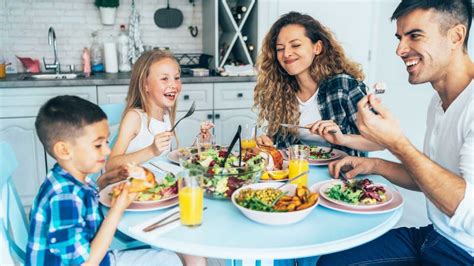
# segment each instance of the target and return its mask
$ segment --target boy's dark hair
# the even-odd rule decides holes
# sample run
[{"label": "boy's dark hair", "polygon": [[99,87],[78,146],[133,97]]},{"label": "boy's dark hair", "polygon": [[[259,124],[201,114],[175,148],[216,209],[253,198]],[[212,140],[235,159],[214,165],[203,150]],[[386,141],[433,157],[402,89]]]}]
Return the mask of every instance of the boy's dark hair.
[{"label": "boy's dark hair", "polygon": [[107,117],[100,107],[93,103],[76,96],[64,95],[55,97],[49,100],[40,108],[35,124],[36,131],[40,140],[48,153],[54,157],[52,150],[53,146],[57,141],[64,140],[71,140],[73,141],[83,133],[83,127],[107,119]]},{"label": "boy's dark hair", "polygon": [[441,30],[445,33],[449,29],[457,24],[463,24],[467,30],[463,46],[465,51],[467,51],[470,27],[472,22],[472,0],[402,0],[392,15],[391,20],[395,20],[417,9],[427,10],[432,8],[437,12],[443,15],[443,18],[439,22]]}]

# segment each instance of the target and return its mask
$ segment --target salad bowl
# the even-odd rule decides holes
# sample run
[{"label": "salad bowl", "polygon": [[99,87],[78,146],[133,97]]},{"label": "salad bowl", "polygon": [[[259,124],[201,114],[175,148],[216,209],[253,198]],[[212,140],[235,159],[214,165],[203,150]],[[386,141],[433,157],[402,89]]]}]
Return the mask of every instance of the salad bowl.
[{"label": "salad bowl", "polygon": [[243,154],[239,166],[239,155],[235,153],[231,153],[224,164],[224,160],[228,148],[220,146],[215,146],[213,148],[195,153],[180,158],[180,166],[186,169],[191,170],[196,169],[204,172],[202,179],[202,184],[207,198],[220,199],[229,199],[234,191],[245,185],[256,183],[259,179],[262,172],[265,169],[267,162],[261,155],[248,152]]}]

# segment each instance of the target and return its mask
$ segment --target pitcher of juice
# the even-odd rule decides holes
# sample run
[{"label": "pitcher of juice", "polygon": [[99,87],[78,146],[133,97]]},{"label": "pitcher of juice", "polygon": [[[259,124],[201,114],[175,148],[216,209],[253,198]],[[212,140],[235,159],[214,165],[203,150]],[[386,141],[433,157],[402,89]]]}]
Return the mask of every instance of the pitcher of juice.
[{"label": "pitcher of juice", "polygon": [[178,196],[179,198],[180,216],[181,224],[192,227],[201,225],[203,218],[203,189],[201,183],[203,172],[198,170],[185,170],[179,174],[178,186],[179,188]]},{"label": "pitcher of juice", "polygon": [[241,145],[242,149],[251,149],[256,147],[257,146],[256,139],[256,125],[254,124],[245,124],[242,126],[241,137]]},{"label": "pitcher of juice", "polygon": [[[309,170],[309,165],[308,161],[309,151],[304,145],[294,145],[288,148],[289,154],[289,162],[288,166],[289,172],[289,180],[304,172]],[[300,184],[307,187],[308,179],[308,175],[306,174],[291,182],[293,184]]]}]

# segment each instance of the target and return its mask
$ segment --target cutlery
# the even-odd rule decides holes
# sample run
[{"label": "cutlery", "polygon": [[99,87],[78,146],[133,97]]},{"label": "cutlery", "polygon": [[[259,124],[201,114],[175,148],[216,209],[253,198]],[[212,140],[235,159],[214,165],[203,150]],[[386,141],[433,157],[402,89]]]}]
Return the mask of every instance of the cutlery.
[{"label": "cutlery", "polygon": [[[143,229],[144,232],[148,232],[153,231],[153,230],[158,228],[169,224],[179,220],[181,218],[179,217],[175,218],[171,220],[167,221],[166,220],[167,220],[172,217],[179,213],[179,210],[176,211],[167,216],[148,226]],[[204,206],[203,211],[207,209],[207,207],[205,207]]]},{"label": "cutlery", "polygon": [[347,177],[345,174],[347,172],[353,169],[352,167],[348,166],[344,166],[340,168],[339,174],[339,178],[344,182],[351,182]]},{"label": "cutlery", "polygon": [[152,166],[156,168],[160,171],[166,174],[168,174],[172,175],[175,180],[176,178],[176,177],[174,173],[170,171],[164,169],[155,163],[153,162],[149,162]]},{"label": "cutlery", "polygon": [[196,107],[195,106],[195,102],[194,100],[190,108],[186,114],[177,121],[169,131],[172,132],[179,123],[180,122],[184,119],[190,116],[194,113]]},{"label": "cutlery", "polygon": [[[290,124],[286,124],[282,123],[281,125],[280,123],[280,126],[288,128],[295,128],[310,129],[307,127],[298,125]],[[334,134],[338,132],[334,130],[330,130],[329,133],[332,134]]]},{"label": "cutlery", "polygon": [[[227,152],[221,165],[221,167],[224,167],[229,155],[232,151],[232,150],[238,139],[240,139],[242,127],[239,125],[237,131],[228,148]],[[239,153],[239,168],[241,165],[241,160],[242,156],[241,151],[242,150],[240,146]]]}]

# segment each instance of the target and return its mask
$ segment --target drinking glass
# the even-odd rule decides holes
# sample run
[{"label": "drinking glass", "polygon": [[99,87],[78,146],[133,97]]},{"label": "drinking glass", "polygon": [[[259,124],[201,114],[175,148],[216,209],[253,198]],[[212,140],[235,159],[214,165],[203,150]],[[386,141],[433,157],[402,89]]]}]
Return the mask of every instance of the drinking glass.
[{"label": "drinking glass", "polygon": [[203,218],[203,190],[201,181],[203,176],[203,172],[197,169],[189,170],[186,169],[178,174],[178,183],[179,191],[178,195],[179,199],[180,215],[181,224],[192,227],[201,225]]},{"label": "drinking glass", "polygon": [[213,135],[203,136],[202,134],[198,134],[196,137],[195,141],[195,145],[200,153],[207,150],[215,146],[215,136]]},{"label": "drinking glass", "polygon": [[[289,150],[289,163],[288,167],[289,171],[289,179],[293,178],[302,173],[309,170],[309,162],[308,164],[309,150],[303,145],[294,145],[289,147],[288,152]],[[308,176],[307,174],[302,176],[295,180],[291,181],[292,184],[307,186],[308,180],[307,182]]]},{"label": "drinking glass", "polygon": [[256,139],[256,130],[257,128],[255,124],[244,124],[243,126],[242,124],[241,139],[241,143],[242,149],[249,149],[254,148],[257,146]]}]

